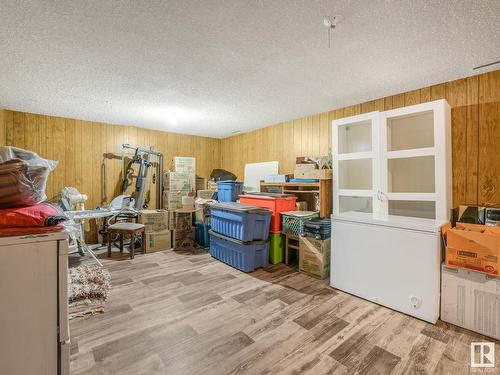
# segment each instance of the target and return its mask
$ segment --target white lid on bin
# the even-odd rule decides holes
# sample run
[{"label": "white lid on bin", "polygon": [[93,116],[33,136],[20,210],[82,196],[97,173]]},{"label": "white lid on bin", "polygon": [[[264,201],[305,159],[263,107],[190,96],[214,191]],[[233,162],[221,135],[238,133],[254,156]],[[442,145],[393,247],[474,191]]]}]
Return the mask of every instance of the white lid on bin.
[{"label": "white lid on bin", "polygon": [[318,216],[318,212],[314,211],[285,211],[287,212],[282,212],[279,214],[283,215],[299,217],[305,217]]},{"label": "white lid on bin", "polygon": [[260,207],[249,205],[233,202],[228,202],[226,203],[215,203],[210,206],[213,209],[218,209],[230,211],[241,212],[251,213],[270,214],[271,216],[272,212],[271,211]]}]

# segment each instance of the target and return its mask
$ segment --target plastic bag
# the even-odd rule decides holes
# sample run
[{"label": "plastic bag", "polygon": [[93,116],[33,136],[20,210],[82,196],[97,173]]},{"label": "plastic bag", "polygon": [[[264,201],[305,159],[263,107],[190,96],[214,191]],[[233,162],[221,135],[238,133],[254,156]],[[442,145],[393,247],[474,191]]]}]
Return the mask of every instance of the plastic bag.
[{"label": "plastic bag", "polygon": [[230,172],[226,170],[222,169],[213,169],[211,173],[210,178],[216,181],[236,181],[237,177],[237,176]]},{"label": "plastic bag", "polygon": [[0,208],[21,207],[34,205],[45,201],[47,197],[45,192],[48,175],[57,166],[58,162],[44,159],[36,153],[19,148],[8,146],[0,146]]}]

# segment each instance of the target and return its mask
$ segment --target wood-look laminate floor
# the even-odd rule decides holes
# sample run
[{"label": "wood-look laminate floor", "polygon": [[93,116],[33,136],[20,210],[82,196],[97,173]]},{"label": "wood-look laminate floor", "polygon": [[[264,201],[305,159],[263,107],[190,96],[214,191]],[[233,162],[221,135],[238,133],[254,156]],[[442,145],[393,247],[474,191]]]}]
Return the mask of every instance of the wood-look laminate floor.
[{"label": "wood-look laminate floor", "polygon": [[[213,375],[236,374],[435,374],[459,374],[478,373],[470,370],[470,341],[492,341],[468,331],[440,322],[435,326],[328,287],[328,282],[315,279],[278,264],[246,275],[212,258],[208,254],[192,255],[168,251],[136,257],[132,260],[110,259],[103,262],[112,274],[112,289],[105,313],[71,321],[71,367],[73,375],[82,374],[202,374]],[[497,369],[487,373],[500,373],[500,342],[496,344]]]}]

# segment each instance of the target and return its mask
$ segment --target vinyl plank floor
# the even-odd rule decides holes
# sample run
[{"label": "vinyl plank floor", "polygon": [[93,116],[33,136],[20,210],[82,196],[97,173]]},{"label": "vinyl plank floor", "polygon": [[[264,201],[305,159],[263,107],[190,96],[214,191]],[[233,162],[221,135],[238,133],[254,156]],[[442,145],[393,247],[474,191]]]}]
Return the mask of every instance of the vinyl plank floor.
[{"label": "vinyl plank floor", "polygon": [[[198,375],[333,374],[470,374],[469,342],[489,340],[483,336],[440,322],[435,326],[331,288],[327,282],[309,277],[281,264],[246,274],[213,259],[207,254],[193,254],[168,251],[137,256],[133,260],[122,258],[103,259],[104,266],[112,273],[112,287],[105,313],[76,319],[70,322],[71,338],[71,374]],[[500,343],[496,342],[496,356],[500,364]]]}]

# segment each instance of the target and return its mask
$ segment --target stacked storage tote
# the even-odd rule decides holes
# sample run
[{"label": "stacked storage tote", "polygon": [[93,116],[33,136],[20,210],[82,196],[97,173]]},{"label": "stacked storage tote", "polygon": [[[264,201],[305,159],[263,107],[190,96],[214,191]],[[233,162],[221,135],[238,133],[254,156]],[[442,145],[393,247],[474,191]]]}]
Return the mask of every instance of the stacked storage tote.
[{"label": "stacked storage tote", "polygon": [[268,235],[271,216],[271,212],[254,206],[235,203],[219,203],[211,206],[210,254],[215,258],[236,268],[244,272],[250,272],[260,267],[268,267],[269,248]]},{"label": "stacked storage tote", "polygon": [[284,239],[281,233],[281,213],[283,212],[295,210],[296,206],[297,197],[292,195],[267,193],[265,194],[254,194],[248,195],[240,195],[240,202],[253,205],[270,210],[272,214],[269,237],[270,242],[269,257],[270,263],[275,264],[283,262]]},{"label": "stacked storage tote", "polygon": [[236,202],[238,198],[239,194],[241,194],[243,185],[242,183],[234,181],[218,181],[217,184],[218,197],[218,201],[223,202]]}]

